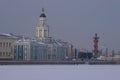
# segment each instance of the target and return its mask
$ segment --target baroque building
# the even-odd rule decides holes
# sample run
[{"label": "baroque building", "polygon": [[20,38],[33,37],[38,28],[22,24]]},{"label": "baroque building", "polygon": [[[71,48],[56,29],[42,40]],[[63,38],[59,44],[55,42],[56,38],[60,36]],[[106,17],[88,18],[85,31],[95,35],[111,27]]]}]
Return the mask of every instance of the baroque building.
[{"label": "baroque building", "polygon": [[14,56],[14,60],[23,61],[39,61],[37,60],[41,61],[45,60],[43,61],[47,60],[47,45],[39,41],[28,39],[23,39],[25,38],[21,39],[17,41],[14,42],[12,46],[12,48]]},{"label": "baroque building", "polygon": [[68,42],[60,41],[62,40],[57,40],[49,36],[49,28],[46,21],[46,16],[44,10],[44,8],[42,8],[42,12],[39,18],[39,22],[37,27],[36,28],[36,39],[41,41],[47,45],[48,49],[47,56],[48,60],[65,60],[66,58],[70,58],[71,60],[72,56],[71,58],[72,54],[72,46],[71,48]]},{"label": "baroque building", "polygon": [[14,57],[12,51],[11,46],[12,48],[12,43],[18,39],[19,38],[11,34],[1,33],[0,34],[0,60],[13,60]]},{"label": "baroque building", "polygon": [[44,8],[42,8],[42,12],[39,17],[39,22],[36,28],[36,35],[35,39],[31,39],[27,37],[25,38],[21,36],[17,36],[12,34],[0,34],[0,61],[1,59],[4,60],[8,60],[25,61],[47,61],[45,60],[59,61],[68,59],[72,59],[73,52],[73,48],[72,44],[69,43],[61,40],[57,40],[49,36],[49,28],[47,24],[46,17],[44,10]]}]

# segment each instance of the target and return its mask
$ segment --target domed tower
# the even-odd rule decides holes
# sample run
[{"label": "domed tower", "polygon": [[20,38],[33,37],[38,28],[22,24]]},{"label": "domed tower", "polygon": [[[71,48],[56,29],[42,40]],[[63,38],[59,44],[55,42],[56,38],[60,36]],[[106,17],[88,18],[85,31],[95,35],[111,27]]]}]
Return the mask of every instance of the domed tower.
[{"label": "domed tower", "polygon": [[46,16],[44,12],[44,8],[42,8],[42,12],[40,16],[39,17],[39,23],[37,27],[36,28],[36,38],[41,39],[41,40],[45,39],[49,37],[49,28],[46,23]]}]

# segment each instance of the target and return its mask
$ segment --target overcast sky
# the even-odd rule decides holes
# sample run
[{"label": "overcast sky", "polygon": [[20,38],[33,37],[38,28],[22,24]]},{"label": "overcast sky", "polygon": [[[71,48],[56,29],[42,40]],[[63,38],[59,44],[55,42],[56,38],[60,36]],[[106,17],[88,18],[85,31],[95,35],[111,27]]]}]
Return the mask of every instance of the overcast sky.
[{"label": "overcast sky", "polygon": [[110,50],[115,49],[116,51],[120,50],[120,0],[43,0],[45,1],[39,0],[0,0],[0,33],[4,32],[5,33],[13,33],[19,35],[23,35],[32,37],[35,36],[35,30],[37,23],[38,25],[39,14],[40,16],[42,6],[44,6],[47,17],[47,22],[50,27],[50,35],[55,38],[57,39],[61,39],[72,43],[72,44],[78,48],[85,48],[91,50],[93,49],[93,37],[95,33],[98,33],[99,38],[100,36],[99,44],[99,48],[105,49],[106,47]]}]

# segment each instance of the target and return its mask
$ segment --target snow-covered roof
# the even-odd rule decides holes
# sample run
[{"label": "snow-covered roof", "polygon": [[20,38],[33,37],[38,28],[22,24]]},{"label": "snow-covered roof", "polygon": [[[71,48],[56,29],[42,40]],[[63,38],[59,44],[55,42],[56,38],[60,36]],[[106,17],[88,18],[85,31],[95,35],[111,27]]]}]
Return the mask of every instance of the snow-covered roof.
[{"label": "snow-covered roof", "polygon": [[43,45],[44,45],[46,44],[42,42],[34,39],[25,39],[23,36],[23,38],[16,41],[14,42],[17,43],[33,43]]},{"label": "snow-covered roof", "polygon": [[39,44],[43,44],[44,45],[46,43],[40,42],[36,42]]},{"label": "snow-covered roof", "polygon": [[19,38],[11,34],[4,33],[0,33],[0,38],[15,38],[13,39]]}]

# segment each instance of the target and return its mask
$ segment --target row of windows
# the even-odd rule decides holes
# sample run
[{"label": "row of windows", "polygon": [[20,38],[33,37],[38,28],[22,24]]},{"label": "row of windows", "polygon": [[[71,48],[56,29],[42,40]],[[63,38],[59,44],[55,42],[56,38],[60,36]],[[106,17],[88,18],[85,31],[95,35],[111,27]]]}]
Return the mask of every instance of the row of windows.
[{"label": "row of windows", "polygon": [[11,53],[9,52],[0,52],[0,56],[4,56],[2,57],[7,56],[11,56]]},{"label": "row of windows", "polygon": [[0,47],[11,47],[11,43],[9,42],[0,42]]}]

